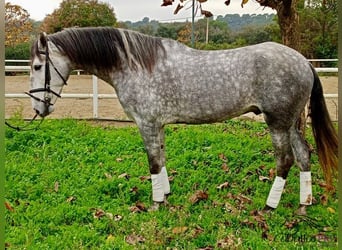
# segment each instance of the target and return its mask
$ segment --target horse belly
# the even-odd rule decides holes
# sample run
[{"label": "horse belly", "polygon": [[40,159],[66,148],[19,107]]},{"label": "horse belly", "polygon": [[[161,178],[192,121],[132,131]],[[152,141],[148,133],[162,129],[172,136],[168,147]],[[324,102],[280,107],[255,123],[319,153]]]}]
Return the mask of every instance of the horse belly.
[{"label": "horse belly", "polygon": [[252,96],[247,92],[242,92],[239,90],[232,88],[225,88],[211,86],[204,91],[200,89],[188,91],[186,96],[183,91],[182,97],[177,103],[177,107],[175,115],[177,122],[184,123],[195,123],[193,124],[218,122],[226,120],[240,115],[249,111],[254,104]]}]

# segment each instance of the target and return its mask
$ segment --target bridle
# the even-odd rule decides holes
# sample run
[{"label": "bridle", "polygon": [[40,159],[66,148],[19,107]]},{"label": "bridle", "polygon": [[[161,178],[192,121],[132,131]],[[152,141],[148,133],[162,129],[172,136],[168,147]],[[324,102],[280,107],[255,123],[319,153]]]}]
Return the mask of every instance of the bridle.
[{"label": "bridle", "polygon": [[[55,105],[53,104],[55,103],[51,103],[52,97],[54,94],[57,98],[61,98],[61,95],[51,89],[50,80],[51,82],[50,63],[54,69],[59,76],[63,81],[64,85],[68,85],[66,80],[55,66],[52,61],[49,55],[48,40],[47,36],[46,38],[46,47],[45,51],[39,51],[39,54],[41,54],[45,55],[45,79],[44,88],[40,88],[32,89],[28,92],[24,92],[32,98],[40,102],[43,102],[47,107]],[[37,93],[40,92],[44,92],[44,99],[42,99],[33,95],[33,93]]]},{"label": "bridle", "polygon": [[[50,63],[54,69],[59,76],[63,81],[64,85],[67,85],[67,82],[58,69],[56,68],[49,55],[48,39],[46,36],[46,47],[45,51],[39,51],[39,54],[41,54],[45,55],[45,79],[44,88],[40,88],[32,89],[24,93],[26,94],[37,101],[44,103],[47,109],[51,106],[53,106],[57,99],[57,98],[61,98],[61,95],[53,90],[51,88],[50,81],[51,83]],[[38,111],[32,119],[31,119],[29,123],[21,127],[15,126],[12,125],[5,121],[5,124],[11,128],[12,128],[18,131],[27,130],[32,130],[38,128],[44,119],[44,116],[42,119],[40,123],[34,128],[27,128],[36,118],[39,114],[38,115]],[[38,93],[39,92],[44,92],[44,98],[42,99],[34,95],[34,93]],[[52,98],[53,95],[57,97],[53,103],[51,102]]]}]

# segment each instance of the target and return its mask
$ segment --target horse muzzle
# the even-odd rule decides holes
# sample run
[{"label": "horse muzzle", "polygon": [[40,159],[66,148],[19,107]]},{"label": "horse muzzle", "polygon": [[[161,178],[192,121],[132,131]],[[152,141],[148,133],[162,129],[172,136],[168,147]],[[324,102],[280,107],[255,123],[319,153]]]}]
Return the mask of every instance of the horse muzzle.
[{"label": "horse muzzle", "polygon": [[[41,117],[45,117],[54,111],[54,103],[56,102],[57,98],[62,97],[57,93],[49,89],[48,90],[44,88],[45,89],[35,89],[28,91],[30,92],[24,92],[31,97],[33,102],[32,103],[34,111],[35,109],[36,114],[40,116]],[[40,97],[34,95],[34,93],[40,92],[44,92],[44,97],[40,98]]]},{"label": "horse muzzle", "polygon": [[33,109],[35,110],[36,114],[37,114],[41,117],[45,117],[54,111],[54,106],[52,105],[47,104],[43,102],[39,102],[35,104]]}]

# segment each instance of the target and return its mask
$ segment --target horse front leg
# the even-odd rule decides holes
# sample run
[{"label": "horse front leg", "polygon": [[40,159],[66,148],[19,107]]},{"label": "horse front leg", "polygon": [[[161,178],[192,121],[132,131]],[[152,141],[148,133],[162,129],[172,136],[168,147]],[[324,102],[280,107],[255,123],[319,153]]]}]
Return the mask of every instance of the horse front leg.
[{"label": "horse front leg", "polygon": [[150,210],[157,210],[162,203],[166,203],[166,197],[170,192],[170,186],[167,172],[165,164],[165,148],[164,131],[163,126],[158,126],[154,124],[144,124],[142,125],[138,125],[144,142],[147,153],[150,171],[151,176],[152,188],[152,198],[154,203]]},{"label": "horse front leg", "polygon": [[281,198],[289,171],[294,162],[294,156],[292,151],[290,139],[290,135],[289,131],[278,130],[273,128],[270,126],[271,135],[274,148],[275,152],[275,156],[277,165],[277,175],[272,186],[267,199],[265,209],[264,207],[263,212],[268,212],[276,208],[277,208]]}]

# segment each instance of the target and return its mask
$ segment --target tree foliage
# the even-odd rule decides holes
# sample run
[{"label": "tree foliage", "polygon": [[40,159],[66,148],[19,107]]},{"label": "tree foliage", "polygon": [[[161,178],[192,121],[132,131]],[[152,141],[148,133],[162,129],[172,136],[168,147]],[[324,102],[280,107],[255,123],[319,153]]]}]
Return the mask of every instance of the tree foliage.
[{"label": "tree foliage", "polygon": [[[299,17],[297,11],[297,5],[300,0],[255,0],[262,6],[267,7],[277,10],[278,20],[282,37],[282,42],[287,45],[297,50],[299,46],[298,35],[298,23]],[[193,1],[187,0],[178,0],[178,4],[174,12],[176,14],[184,7],[189,4],[192,6],[194,2],[196,10],[200,10],[202,15],[209,17],[213,15],[210,11],[204,10],[202,8],[202,3],[209,1],[207,0],[197,0]],[[174,0],[163,0],[162,6],[168,6],[173,4]],[[249,0],[241,0],[241,7],[248,3]],[[231,0],[221,1],[227,6],[231,4]]]},{"label": "tree foliage", "polygon": [[32,23],[30,19],[27,11],[21,7],[17,5],[12,5],[11,3],[7,2],[5,6],[5,32],[6,36],[5,41],[5,47],[13,47],[18,44],[28,42],[30,38],[30,33],[32,30]]},{"label": "tree foliage", "polygon": [[325,1],[319,0],[312,0],[300,9],[299,11],[301,19],[300,20],[300,27],[301,51],[306,57],[311,58],[337,58],[338,36],[338,21],[337,4],[337,0],[329,0]]},{"label": "tree foliage", "polygon": [[117,21],[114,10],[110,5],[106,3],[102,3],[97,0],[65,0],[59,5],[61,6],[51,14],[46,17],[43,22],[41,28],[44,31],[48,33],[54,33],[60,31],[65,28],[72,27],[85,27],[90,26],[94,27],[99,26],[116,26]]}]

